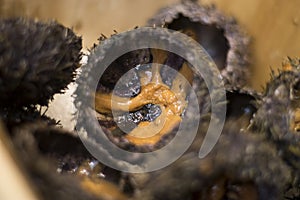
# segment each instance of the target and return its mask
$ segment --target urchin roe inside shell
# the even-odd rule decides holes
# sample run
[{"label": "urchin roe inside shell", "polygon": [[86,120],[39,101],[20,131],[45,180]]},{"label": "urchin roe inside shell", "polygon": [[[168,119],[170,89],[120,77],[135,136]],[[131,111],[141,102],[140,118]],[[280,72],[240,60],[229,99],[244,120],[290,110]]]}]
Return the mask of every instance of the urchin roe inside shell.
[{"label": "urchin roe inside shell", "polygon": [[297,80],[293,85],[291,89],[292,95],[293,100],[292,98],[293,115],[292,130],[297,131],[295,132],[300,132],[300,80]]},{"label": "urchin roe inside shell", "polygon": [[[296,77],[295,80],[293,80],[291,79],[292,82],[290,88],[289,88],[291,93],[290,95],[292,102],[291,101],[292,107],[292,114],[293,116],[290,124],[292,132],[293,131],[299,132],[300,130],[300,82],[299,77]],[[300,66],[300,59],[295,59],[287,57],[289,58],[283,62],[282,67],[283,73],[289,73],[293,74],[294,73],[298,74],[298,73]]]},{"label": "urchin roe inside shell", "polygon": [[[98,85],[98,90],[95,95],[95,108],[97,112],[103,115],[109,116],[108,120],[111,120],[113,110],[119,113],[123,113],[119,119],[126,119],[131,116],[139,115],[140,119],[130,120],[129,127],[130,132],[125,136],[128,141],[136,145],[155,145],[165,134],[169,133],[179,125],[182,119],[181,118],[187,104],[186,100],[189,92],[187,89],[193,81],[194,75],[192,70],[187,62],[177,55],[163,50],[155,49],[150,49],[150,63],[142,63],[130,61],[133,56],[133,60],[140,56],[132,55],[131,53],[123,55],[120,59],[127,60],[130,65],[123,66],[120,62],[119,58],[107,68],[110,68],[105,71]],[[141,115],[146,106],[146,109],[154,109],[154,118],[145,119],[147,115]],[[105,121],[104,116],[100,121]],[[122,126],[127,126],[123,122]],[[101,125],[106,123],[100,122]],[[113,71],[116,67],[116,72]]]},{"label": "urchin roe inside shell", "polygon": [[128,198],[119,190],[117,186],[108,182],[101,180],[103,181],[99,181],[96,183],[94,182],[89,179],[85,179],[81,182],[81,186],[88,192],[94,195],[100,199],[110,199],[123,200],[127,200]]},{"label": "urchin roe inside shell", "polygon": [[224,30],[218,27],[214,24],[203,24],[200,22],[194,22],[189,19],[181,14],[175,19],[169,23],[165,24],[168,28],[173,30],[180,31],[191,37],[202,45],[207,52],[212,58],[220,70],[224,69],[226,66],[227,55],[230,47],[227,38],[225,37]]},{"label": "urchin roe inside shell", "polygon": [[296,108],[293,113],[293,122],[291,124],[291,129],[297,132],[300,132],[300,108]]}]

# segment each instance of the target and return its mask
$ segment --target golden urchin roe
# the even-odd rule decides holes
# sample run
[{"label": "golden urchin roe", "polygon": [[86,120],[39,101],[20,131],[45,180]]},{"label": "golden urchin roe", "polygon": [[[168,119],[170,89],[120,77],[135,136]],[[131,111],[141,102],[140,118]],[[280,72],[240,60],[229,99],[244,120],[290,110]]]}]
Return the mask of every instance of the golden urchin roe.
[{"label": "golden urchin roe", "polygon": [[282,65],[282,70],[285,71],[292,71],[293,69],[292,65],[290,63],[286,63]]},{"label": "golden urchin roe", "polygon": [[291,120],[291,122],[290,126],[292,130],[290,131],[300,131],[300,108],[296,108],[293,114],[294,114],[293,116],[293,120]]},{"label": "golden urchin roe", "polygon": [[112,113],[112,110],[128,112],[136,111],[148,104],[152,104],[159,105],[161,109],[161,114],[153,121],[140,122],[138,126],[125,136],[128,141],[136,145],[154,145],[162,139],[162,137],[166,135],[179,126],[182,120],[182,114],[187,105],[186,99],[189,87],[193,80],[193,71],[189,68],[188,64],[184,62],[178,74],[173,80],[171,88],[163,83],[160,72],[162,67],[161,62],[167,59],[168,54],[159,50],[156,49],[152,50],[153,58],[151,72],[151,79],[149,74],[144,71],[139,72],[138,71],[141,83],[141,91],[136,97],[130,98],[119,97],[111,93],[107,94],[99,92],[95,93],[95,108],[97,112],[104,113]]},{"label": "golden urchin roe", "polygon": [[282,65],[282,70],[284,71],[288,71],[299,70],[300,64],[300,59],[298,58],[293,58],[295,59],[287,57],[283,62]]},{"label": "golden urchin roe", "polygon": [[122,194],[116,186],[106,181],[100,180],[96,182],[91,180],[88,178],[84,178],[81,182],[81,187],[90,193],[102,199],[108,199],[121,200],[125,200],[128,198],[123,194]]},{"label": "golden urchin roe", "polygon": [[118,100],[123,99],[120,101],[116,101],[112,98],[112,94],[106,94],[96,93],[96,101],[100,100],[101,104],[96,106],[96,111],[100,112],[102,111],[111,112],[112,109],[116,110],[125,111],[134,111],[149,103],[154,104],[160,105],[162,112],[159,117],[152,122],[142,122],[131,132],[125,136],[128,140],[136,145],[153,145],[159,141],[163,135],[169,133],[180,124],[181,120],[181,115],[186,106],[186,101],[180,101],[176,96],[167,86],[150,83],[147,85],[142,87],[141,93],[136,97],[129,100],[124,101],[124,98],[117,97]]},{"label": "golden urchin roe", "polygon": [[97,92],[95,96],[95,108],[97,112],[103,113],[107,113],[113,110],[122,111],[126,112],[129,111],[134,111],[139,109],[147,104],[155,104],[162,105],[166,107],[168,106],[173,113],[178,114],[182,112],[185,106],[186,102],[179,101],[175,94],[170,90],[167,86],[153,83],[146,84],[148,85],[142,87],[140,94],[133,98],[124,98],[116,96],[111,93],[105,94]]},{"label": "golden urchin roe", "polygon": [[181,121],[181,117],[177,114],[172,112],[169,108],[161,107],[161,112],[160,116],[155,119],[155,121],[151,122],[141,122],[138,127],[137,127],[126,136],[127,139],[131,142],[135,144],[144,145],[146,144],[153,145],[159,141],[163,135],[170,132],[175,128],[176,128]]}]

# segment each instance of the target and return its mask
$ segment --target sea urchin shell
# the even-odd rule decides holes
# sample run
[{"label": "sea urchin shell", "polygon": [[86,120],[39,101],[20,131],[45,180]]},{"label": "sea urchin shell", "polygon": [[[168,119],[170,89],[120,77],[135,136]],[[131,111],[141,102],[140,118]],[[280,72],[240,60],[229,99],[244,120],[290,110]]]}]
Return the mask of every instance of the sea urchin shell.
[{"label": "sea urchin shell", "polygon": [[75,73],[75,69],[79,66],[79,62],[81,58],[81,50],[82,46],[80,37],[76,36],[72,30],[61,25],[54,21],[48,22],[42,22],[21,18],[5,19],[0,21],[0,106],[25,106],[38,104],[46,106],[55,93],[60,93],[73,80]]},{"label": "sea urchin shell", "polygon": [[225,16],[214,7],[208,7],[200,5],[198,3],[187,0],[169,7],[163,8],[148,21],[148,25],[164,26],[171,29],[183,32],[194,39],[202,45],[217,65],[226,81],[227,81],[234,86],[243,86],[247,83],[249,74],[249,55],[248,51],[250,40],[248,36],[242,31],[237,23],[233,18]]}]

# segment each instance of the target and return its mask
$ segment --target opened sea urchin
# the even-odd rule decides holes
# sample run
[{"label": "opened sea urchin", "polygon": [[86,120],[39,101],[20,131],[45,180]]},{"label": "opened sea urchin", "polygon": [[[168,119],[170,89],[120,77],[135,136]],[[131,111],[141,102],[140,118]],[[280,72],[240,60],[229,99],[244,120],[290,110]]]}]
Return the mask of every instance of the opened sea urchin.
[{"label": "opened sea urchin", "polygon": [[190,0],[187,0],[162,9],[148,21],[148,25],[164,26],[170,29],[183,32],[184,33],[200,43],[212,58],[218,67],[225,81],[235,86],[243,86],[247,83],[249,76],[249,49],[250,39],[242,30],[234,18],[226,16],[214,7],[212,6],[203,6]]}]

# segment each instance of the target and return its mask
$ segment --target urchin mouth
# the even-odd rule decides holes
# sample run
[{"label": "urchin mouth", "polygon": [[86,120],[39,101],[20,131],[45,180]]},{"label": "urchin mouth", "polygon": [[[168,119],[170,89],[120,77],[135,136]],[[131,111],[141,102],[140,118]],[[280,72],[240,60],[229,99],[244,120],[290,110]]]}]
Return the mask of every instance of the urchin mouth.
[{"label": "urchin mouth", "polygon": [[[108,93],[98,90],[95,95],[95,109],[98,113],[111,116],[110,120],[114,118],[114,127],[110,128],[111,130],[119,128],[126,133],[124,136],[129,142],[137,146],[151,145],[152,146],[156,144],[166,135],[172,132],[181,123],[184,111],[187,105],[187,97],[189,92],[189,88],[194,78],[193,72],[187,63],[174,54],[161,50],[155,49],[151,49],[151,54],[152,58],[151,62],[143,66],[138,65],[130,70],[129,74],[134,77],[138,77],[138,79],[131,78],[125,73],[117,82],[113,90]],[[131,97],[119,95],[124,85],[129,86],[136,92],[136,86],[139,88],[138,93],[131,96]],[[132,84],[127,84],[134,79],[139,81]],[[171,63],[172,67],[168,67]],[[126,79],[122,80],[123,76]],[[122,123],[119,123],[121,119]]]},{"label": "urchin mouth", "polygon": [[180,31],[186,34],[191,37],[204,47],[204,48],[214,61],[219,69],[222,70],[226,67],[227,63],[227,55],[229,51],[230,46],[228,41],[224,34],[224,30],[214,24],[204,24],[200,22],[194,22],[189,19],[190,18],[183,16],[181,13],[178,18],[174,19],[172,22],[164,24],[169,28],[173,30]]}]

